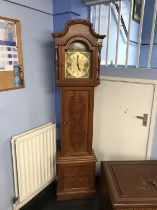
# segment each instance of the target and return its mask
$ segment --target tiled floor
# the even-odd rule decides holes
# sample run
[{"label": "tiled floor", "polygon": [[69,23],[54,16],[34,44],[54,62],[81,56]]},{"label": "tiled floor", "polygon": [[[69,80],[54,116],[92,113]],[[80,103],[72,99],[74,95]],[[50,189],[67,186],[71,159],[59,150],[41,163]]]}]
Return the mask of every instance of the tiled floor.
[{"label": "tiled floor", "polygon": [[95,198],[88,199],[84,199],[68,201],[60,201],[58,202],[56,198],[55,190],[54,186],[50,186],[44,193],[44,191],[39,195],[35,198],[28,204],[22,208],[20,209],[23,210],[100,210],[99,207],[99,200],[98,191]]}]

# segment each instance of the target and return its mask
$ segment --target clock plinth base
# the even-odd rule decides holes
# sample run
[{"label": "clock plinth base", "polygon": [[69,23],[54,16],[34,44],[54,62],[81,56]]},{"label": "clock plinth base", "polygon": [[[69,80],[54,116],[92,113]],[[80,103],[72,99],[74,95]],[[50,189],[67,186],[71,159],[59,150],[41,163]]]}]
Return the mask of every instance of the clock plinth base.
[{"label": "clock plinth base", "polygon": [[58,179],[57,186],[57,200],[65,200],[78,199],[95,197],[96,192],[95,187],[95,178],[96,162],[96,158],[94,152],[93,154],[88,156],[70,157],[60,156],[60,154],[58,154],[57,161]]}]

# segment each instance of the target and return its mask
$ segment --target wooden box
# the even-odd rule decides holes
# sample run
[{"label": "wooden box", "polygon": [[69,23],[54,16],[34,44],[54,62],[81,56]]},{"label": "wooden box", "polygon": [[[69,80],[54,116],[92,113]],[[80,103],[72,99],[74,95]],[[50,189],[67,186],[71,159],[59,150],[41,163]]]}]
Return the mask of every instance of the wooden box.
[{"label": "wooden box", "polygon": [[[101,167],[101,193],[102,197],[101,202],[102,203],[101,208],[107,210],[107,209],[128,210],[157,210],[157,161],[127,161],[125,162],[102,162]],[[109,200],[110,204],[107,204]]]},{"label": "wooden box", "polygon": [[65,200],[83,198],[94,197],[96,192],[95,191],[95,179],[96,159],[94,154],[88,156],[64,157],[59,154],[57,158],[58,181],[57,184],[57,199],[60,200]]}]

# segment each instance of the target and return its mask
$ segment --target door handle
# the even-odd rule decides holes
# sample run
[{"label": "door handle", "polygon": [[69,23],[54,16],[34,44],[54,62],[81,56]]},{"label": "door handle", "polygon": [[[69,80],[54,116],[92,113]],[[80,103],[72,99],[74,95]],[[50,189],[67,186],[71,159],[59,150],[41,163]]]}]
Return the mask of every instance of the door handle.
[{"label": "door handle", "polygon": [[148,118],[148,114],[143,114],[143,116],[136,116],[136,118],[143,120],[143,126],[147,126]]}]

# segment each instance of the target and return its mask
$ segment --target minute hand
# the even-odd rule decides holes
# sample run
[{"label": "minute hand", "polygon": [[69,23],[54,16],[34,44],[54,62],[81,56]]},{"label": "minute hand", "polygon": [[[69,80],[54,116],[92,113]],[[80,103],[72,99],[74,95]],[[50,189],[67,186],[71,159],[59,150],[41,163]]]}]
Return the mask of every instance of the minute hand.
[{"label": "minute hand", "polygon": [[79,72],[80,70],[79,63],[78,59],[79,61],[79,55],[77,55],[77,65]]}]

